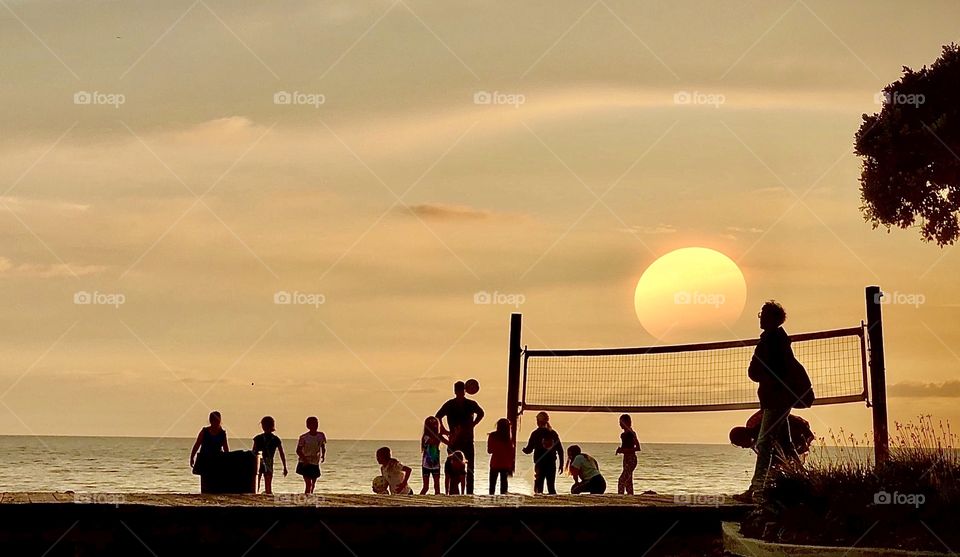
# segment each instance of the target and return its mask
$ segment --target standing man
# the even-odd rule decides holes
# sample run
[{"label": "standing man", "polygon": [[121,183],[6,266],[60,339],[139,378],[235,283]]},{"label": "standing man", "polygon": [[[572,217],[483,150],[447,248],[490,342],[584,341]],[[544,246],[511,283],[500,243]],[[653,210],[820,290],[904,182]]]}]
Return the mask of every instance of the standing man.
[{"label": "standing man", "polygon": [[755,502],[760,502],[773,458],[775,447],[779,444],[787,458],[799,460],[791,435],[789,424],[791,410],[799,397],[789,389],[791,369],[795,361],[789,337],[782,327],[786,319],[786,312],[780,304],[772,300],[764,303],[758,316],[762,331],[748,370],[749,378],[758,384],[758,396],[762,413],[756,444],[757,459],[750,489],[740,497],[749,497]]},{"label": "standing man", "polygon": [[467,460],[466,494],[473,494],[474,486],[475,453],[474,446],[474,429],[484,417],[484,412],[477,402],[466,397],[464,382],[459,381],[454,384],[455,397],[447,401],[436,413],[436,417],[441,420],[441,426],[445,417],[450,440],[449,445],[449,451],[462,451]]}]

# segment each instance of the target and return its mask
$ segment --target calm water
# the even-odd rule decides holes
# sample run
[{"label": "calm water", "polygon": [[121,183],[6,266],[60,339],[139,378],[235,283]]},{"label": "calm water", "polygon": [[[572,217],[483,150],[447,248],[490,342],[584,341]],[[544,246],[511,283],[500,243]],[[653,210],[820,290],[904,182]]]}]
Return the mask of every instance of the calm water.
[{"label": "calm water", "polygon": [[[0,436],[4,464],[0,469],[0,491],[155,492],[199,492],[198,478],[192,475],[187,463],[193,439]],[[754,462],[752,451],[721,445],[645,444],[635,476],[637,493],[647,489],[669,494],[705,494],[736,493],[746,489]],[[365,441],[331,440],[317,492],[342,493],[369,493],[372,478],[380,473],[373,454],[378,447],[386,445],[392,448],[396,457],[415,470],[410,483],[417,491],[421,485],[419,445],[417,441]],[[616,491],[616,482],[621,467],[615,444],[580,443],[582,448],[597,459],[612,491]],[[517,476],[511,478],[511,493],[532,493],[531,456],[519,454]],[[294,474],[296,454],[289,462],[290,476],[276,476],[274,491],[279,492],[296,492],[302,489],[302,479]],[[477,454],[477,493],[486,492],[488,459],[486,454]],[[558,478],[558,491],[568,492],[571,481],[567,475]],[[288,455],[295,447],[297,439],[283,439]],[[232,439],[233,449],[248,448],[246,443]],[[476,447],[485,451],[485,440]],[[280,471],[279,456],[275,465]]]}]

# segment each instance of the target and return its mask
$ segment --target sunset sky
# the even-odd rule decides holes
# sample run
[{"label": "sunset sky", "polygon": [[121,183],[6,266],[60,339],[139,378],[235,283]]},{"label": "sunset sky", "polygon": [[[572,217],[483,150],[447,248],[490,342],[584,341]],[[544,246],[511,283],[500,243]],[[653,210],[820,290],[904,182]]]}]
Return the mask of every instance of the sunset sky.
[{"label": "sunset sky", "polygon": [[[884,306],[891,423],[927,414],[960,423],[960,251],[922,243],[916,230],[874,231],[859,213],[859,161],[851,150],[862,113],[880,110],[875,95],[907,66],[930,64],[957,35],[960,3],[734,1],[721,3],[598,1],[300,1],[148,0],[139,2],[0,0],[0,343],[0,434],[194,436],[211,409],[219,409],[232,436],[252,435],[262,414],[275,415],[281,436],[297,435],[312,413],[330,438],[416,439],[424,417],[436,411],[457,379],[479,378],[490,430],[505,408],[508,314],[522,311],[529,347],[641,346],[660,342],[637,321],[633,295],[640,276],[658,257],[682,247],[710,247],[739,265],[746,283],[745,310],[730,324],[706,322],[667,341],[696,342],[756,336],[759,304],[776,297],[788,310],[788,333],[853,326],[864,318],[864,286],[878,283],[897,302]],[[702,414],[644,415],[634,419],[642,442],[719,442],[749,411]],[[871,417],[862,403],[803,411],[819,435],[838,430],[866,433]],[[556,415],[554,423],[566,440],[618,440],[616,415]],[[277,292],[298,293],[297,304],[276,304]],[[474,303],[480,292],[499,293],[492,304]],[[74,303],[86,291],[95,303]]]}]

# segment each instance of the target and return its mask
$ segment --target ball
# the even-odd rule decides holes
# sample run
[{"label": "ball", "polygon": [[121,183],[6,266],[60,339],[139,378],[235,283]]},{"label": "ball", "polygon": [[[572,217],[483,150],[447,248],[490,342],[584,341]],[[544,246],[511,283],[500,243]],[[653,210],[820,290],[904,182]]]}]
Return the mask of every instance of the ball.
[{"label": "ball", "polygon": [[386,494],[389,490],[389,484],[387,480],[382,476],[375,476],[372,481],[372,489],[374,493],[381,494]]},{"label": "ball", "polygon": [[474,379],[468,379],[465,384],[465,389],[466,393],[471,395],[475,395],[480,391],[480,386],[478,380]]}]

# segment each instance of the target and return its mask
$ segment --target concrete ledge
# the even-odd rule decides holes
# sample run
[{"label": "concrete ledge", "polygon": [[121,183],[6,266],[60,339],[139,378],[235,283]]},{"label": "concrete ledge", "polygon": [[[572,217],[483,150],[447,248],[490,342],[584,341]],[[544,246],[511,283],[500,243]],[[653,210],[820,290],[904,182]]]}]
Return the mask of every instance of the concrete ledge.
[{"label": "concrete ledge", "polygon": [[953,554],[947,553],[877,548],[855,548],[790,544],[779,544],[745,537],[740,534],[740,525],[735,522],[724,522],[722,526],[723,536],[723,546],[726,551],[741,557],[944,557]]},{"label": "concrete ledge", "polygon": [[372,555],[388,552],[403,556],[466,557],[609,554],[623,551],[625,540],[637,553],[652,557],[698,557],[715,554],[720,545],[722,520],[739,520],[750,508],[742,505],[677,505],[672,497],[583,496],[455,497],[348,495],[329,494],[305,497],[293,494],[275,496],[244,495],[9,493],[0,495],[0,549],[15,548],[12,554],[60,557],[209,554],[259,556],[321,553],[326,557]]}]

